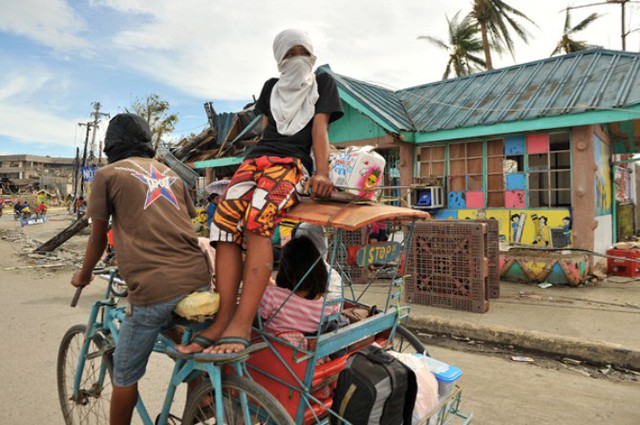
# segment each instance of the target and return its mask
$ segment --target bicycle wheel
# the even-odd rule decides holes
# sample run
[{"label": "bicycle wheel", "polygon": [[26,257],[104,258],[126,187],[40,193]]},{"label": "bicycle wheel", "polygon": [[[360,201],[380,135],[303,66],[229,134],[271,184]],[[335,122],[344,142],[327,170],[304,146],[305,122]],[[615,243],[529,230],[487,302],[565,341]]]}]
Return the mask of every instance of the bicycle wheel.
[{"label": "bicycle wheel", "polygon": [[[222,384],[224,425],[250,425],[260,424],[283,425],[294,425],[293,420],[276,399],[263,388],[249,379],[233,375],[223,377]],[[201,383],[187,401],[182,423],[183,425],[212,424],[216,423],[215,415],[216,409],[214,391],[209,381]],[[246,423],[241,401],[240,394],[246,394],[250,421]]]},{"label": "bicycle wheel", "polygon": [[79,363],[82,347],[85,339],[86,325],[76,325],[69,329],[63,338],[59,349],[57,363],[57,381],[59,398],[64,419],[67,425],[97,425],[109,423],[109,409],[112,389],[111,384],[112,360],[111,353],[100,355],[99,351],[105,341],[97,336],[91,341],[84,363],[83,373],[80,382],[78,400],[73,400],[74,377]]},{"label": "bicycle wheel", "polygon": [[416,353],[421,353],[428,356],[429,355],[428,351],[424,345],[415,334],[414,334],[408,329],[401,325],[398,324],[392,344],[392,349],[397,352]]}]

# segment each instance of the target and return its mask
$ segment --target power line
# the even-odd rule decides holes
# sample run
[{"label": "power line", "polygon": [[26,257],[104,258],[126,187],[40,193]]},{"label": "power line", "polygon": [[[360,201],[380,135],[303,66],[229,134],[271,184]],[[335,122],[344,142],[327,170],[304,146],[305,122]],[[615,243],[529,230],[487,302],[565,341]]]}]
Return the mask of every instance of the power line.
[{"label": "power line", "polygon": [[200,125],[192,128],[186,129],[174,129],[174,132],[178,132],[180,133],[197,129],[201,129],[208,125],[209,123],[207,122],[205,123]]}]

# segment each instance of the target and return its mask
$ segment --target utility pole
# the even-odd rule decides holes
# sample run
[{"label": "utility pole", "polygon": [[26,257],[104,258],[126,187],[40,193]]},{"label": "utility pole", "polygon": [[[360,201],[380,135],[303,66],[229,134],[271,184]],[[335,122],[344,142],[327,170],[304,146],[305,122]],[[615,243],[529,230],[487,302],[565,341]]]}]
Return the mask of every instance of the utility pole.
[{"label": "utility pole", "polygon": [[[100,102],[95,102],[91,102],[94,108],[94,112],[91,113],[94,119],[93,124],[92,122],[93,128],[92,138],[89,157],[92,162],[95,158],[95,148],[96,134],[98,129],[98,125],[102,116],[110,117],[110,114],[106,113],[100,113],[101,106]],[[102,154],[99,154],[100,159]]]},{"label": "utility pole", "polygon": [[86,123],[81,123],[77,124],[82,127],[82,126],[86,126],[87,130],[86,129],[86,134],[84,144],[83,154],[80,169],[80,196],[84,197],[84,179],[82,175],[82,169],[86,166],[87,162],[87,150],[88,146],[90,129],[95,125],[91,121]]},{"label": "utility pole", "polygon": [[76,147],[76,155],[74,163],[74,169],[73,167],[74,172],[73,181],[73,195],[74,193],[73,201],[74,201],[72,210],[75,214],[76,210],[75,205],[75,199],[77,199],[78,195],[78,177],[80,169],[80,156],[79,149],[80,148]]},{"label": "utility pole", "polygon": [[626,49],[626,36],[633,32],[639,30],[637,29],[627,31],[625,27],[626,27],[626,11],[625,7],[627,3],[640,3],[639,1],[631,0],[605,0],[604,2],[600,2],[579,6],[571,6],[566,8],[567,10],[583,8],[609,4],[620,4],[621,8],[621,34],[622,50],[625,51]]}]

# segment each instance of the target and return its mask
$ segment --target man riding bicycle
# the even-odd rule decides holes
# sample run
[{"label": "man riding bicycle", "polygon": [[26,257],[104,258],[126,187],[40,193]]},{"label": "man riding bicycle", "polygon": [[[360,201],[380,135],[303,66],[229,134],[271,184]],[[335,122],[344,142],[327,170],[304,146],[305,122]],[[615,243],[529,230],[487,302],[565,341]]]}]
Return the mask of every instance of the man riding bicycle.
[{"label": "man riding bicycle", "polygon": [[110,411],[111,424],[129,424],[138,397],[137,384],[144,374],[147,362],[159,333],[172,326],[173,310],[177,303],[192,291],[209,285],[211,275],[192,228],[191,219],[196,213],[187,189],[173,171],[153,158],[155,154],[151,140],[151,132],[147,122],[137,114],[117,114],[110,122],[106,134],[104,151],[110,164],[96,172],[86,214],[93,222],[82,268],[73,275],[71,283],[77,287],[85,286],[93,279],[92,270],[101,258],[107,243],[108,222],[111,217],[114,241],[118,249],[119,270],[128,287],[129,310],[121,325],[118,342],[115,350],[112,380],[113,386]]}]

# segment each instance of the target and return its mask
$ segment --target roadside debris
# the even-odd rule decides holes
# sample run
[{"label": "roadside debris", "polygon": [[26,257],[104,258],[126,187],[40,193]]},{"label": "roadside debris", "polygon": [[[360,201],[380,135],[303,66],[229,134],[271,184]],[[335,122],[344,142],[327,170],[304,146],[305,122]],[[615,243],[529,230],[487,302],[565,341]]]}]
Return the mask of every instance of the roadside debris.
[{"label": "roadside debris", "polygon": [[35,252],[34,249],[41,245],[41,241],[34,239],[28,239],[25,232],[19,230],[17,231],[5,231],[0,234],[0,239],[10,242],[14,245],[17,254],[27,259],[28,265],[4,267],[1,269],[5,271],[20,270],[24,270],[47,269],[51,271],[55,271],[69,267],[78,268],[82,263],[84,252],[79,252],[68,250],[58,247],[55,251],[47,252]]},{"label": "roadside debris", "polygon": [[533,358],[525,356],[511,356],[511,360],[517,362],[523,362],[530,363],[534,363],[535,361]]},{"label": "roadside debris", "polygon": [[576,366],[582,364],[582,361],[566,357],[562,358],[562,360],[564,363]]}]

